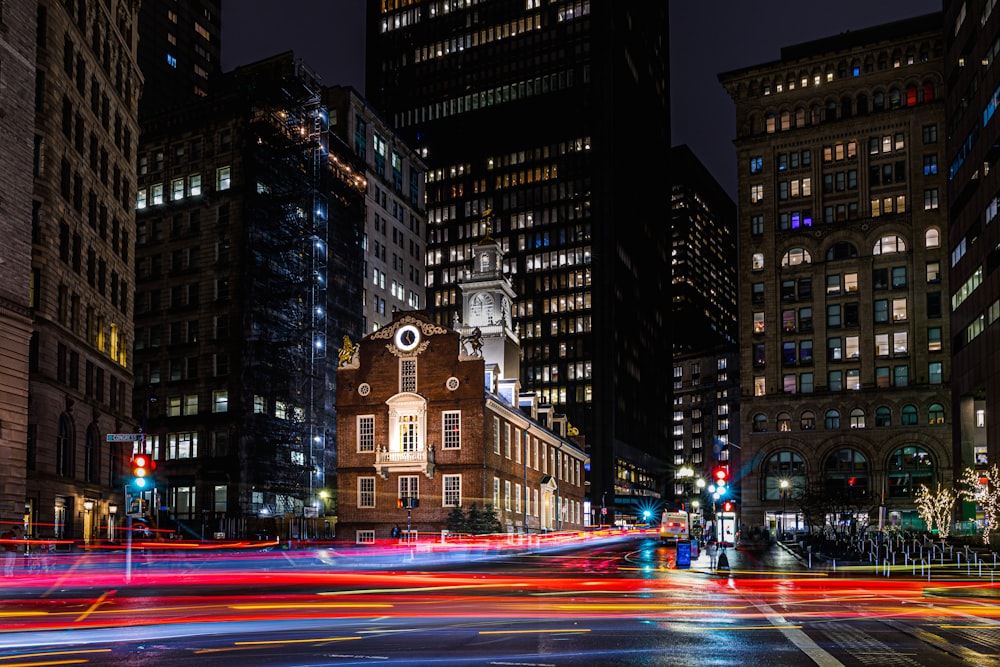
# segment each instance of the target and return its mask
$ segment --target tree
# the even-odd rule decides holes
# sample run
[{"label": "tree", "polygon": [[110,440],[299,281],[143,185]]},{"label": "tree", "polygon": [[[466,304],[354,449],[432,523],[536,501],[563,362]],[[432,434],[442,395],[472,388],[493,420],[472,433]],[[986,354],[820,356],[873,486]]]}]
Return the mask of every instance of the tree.
[{"label": "tree", "polygon": [[456,504],[452,509],[449,514],[446,521],[446,527],[449,532],[456,533],[464,533],[468,532],[468,524],[465,513],[460,505]]},{"label": "tree", "polygon": [[950,531],[952,512],[955,503],[958,498],[958,494],[948,488],[944,488],[939,481],[937,492],[931,492],[926,485],[922,484],[917,490],[914,498],[920,518],[927,524],[929,530],[933,532],[936,526],[940,539],[947,540]]},{"label": "tree", "polygon": [[1000,517],[1000,470],[995,463],[988,471],[978,471],[972,468],[966,468],[959,482],[965,487],[959,490],[959,496],[968,501],[977,503],[984,515],[983,536],[983,544],[989,544],[989,533],[997,525],[997,521]]},{"label": "tree", "polygon": [[501,524],[494,507],[491,503],[487,503],[482,514],[483,533],[497,533],[501,532]]},{"label": "tree", "polygon": [[481,534],[487,531],[482,530],[482,510],[480,510],[474,501],[470,506],[466,518],[466,531],[472,535]]}]

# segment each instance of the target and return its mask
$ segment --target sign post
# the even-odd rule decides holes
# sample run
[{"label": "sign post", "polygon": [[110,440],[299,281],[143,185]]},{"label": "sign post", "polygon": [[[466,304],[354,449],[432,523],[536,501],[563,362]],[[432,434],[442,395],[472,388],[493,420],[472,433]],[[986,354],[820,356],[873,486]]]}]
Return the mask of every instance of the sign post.
[{"label": "sign post", "polygon": [[[125,583],[131,582],[132,566],[132,515],[127,480],[124,486],[124,506],[126,513],[126,520],[125,524],[126,536],[125,561]],[[105,436],[108,443],[140,442],[145,442],[144,433],[110,433]]]}]

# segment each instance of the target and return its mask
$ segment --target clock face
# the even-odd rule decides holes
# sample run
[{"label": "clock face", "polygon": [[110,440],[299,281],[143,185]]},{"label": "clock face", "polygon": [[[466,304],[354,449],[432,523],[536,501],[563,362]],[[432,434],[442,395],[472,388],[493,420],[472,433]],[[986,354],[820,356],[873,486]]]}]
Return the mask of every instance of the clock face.
[{"label": "clock face", "polygon": [[420,341],[420,333],[418,329],[411,325],[405,325],[396,332],[395,338],[396,346],[403,351],[410,351],[417,347]]}]

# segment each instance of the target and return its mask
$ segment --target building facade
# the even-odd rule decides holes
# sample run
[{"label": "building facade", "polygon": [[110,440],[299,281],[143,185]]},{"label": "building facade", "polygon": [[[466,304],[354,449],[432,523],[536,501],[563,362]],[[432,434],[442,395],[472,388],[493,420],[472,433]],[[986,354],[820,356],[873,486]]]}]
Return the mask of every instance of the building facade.
[{"label": "building facade", "polygon": [[229,72],[215,95],[144,120],[138,161],[136,331],[136,414],[142,416],[147,450],[158,462],[155,506],[163,508],[159,523],[193,536],[220,532],[232,538],[275,529],[267,523],[277,516],[288,520],[281,529],[289,537],[312,537],[327,532],[323,521],[333,489],[335,426],[333,415],[337,334],[361,335],[362,235],[366,186],[364,164],[329,131],[319,81],[288,52]]},{"label": "building facade", "polygon": [[0,189],[4,194],[0,206],[0,264],[3,268],[4,279],[0,285],[0,525],[4,531],[8,523],[21,523],[24,514],[29,402],[28,355],[32,332],[31,307],[33,299],[31,258],[36,226],[31,215],[39,210],[37,203],[33,207],[33,177],[41,165],[32,162],[35,133],[35,62],[37,1],[31,0],[5,3],[0,21],[0,47],[5,53],[20,54],[21,58],[4,58],[4,91],[0,116],[0,134],[3,138],[4,149],[0,155]]},{"label": "building facade", "polygon": [[[971,467],[983,469],[1000,461],[1000,361],[996,352],[1000,347],[1000,226],[996,220],[1000,196],[997,139],[1000,134],[995,116],[996,100],[1000,90],[1000,68],[996,68],[997,41],[1000,34],[1000,14],[992,2],[944,2],[948,42],[945,66],[948,88],[946,101],[948,125],[942,168],[948,175],[950,227],[945,246],[949,253],[950,293],[952,344],[952,429],[956,472]],[[973,519],[975,509],[969,504],[962,510],[962,518]]]},{"label": "building facade", "polygon": [[221,75],[221,0],[187,0],[183,3],[172,0],[143,0],[139,8],[139,28],[140,34],[138,62],[146,80],[156,83],[145,87],[141,95],[139,111],[142,117],[157,114],[168,108],[185,104],[209,94]]},{"label": "building facade", "polygon": [[135,172],[134,163],[139,132],[136,119],[138,100],[143,80],[136,63],[138,2],[119,0],[104,2],[38,2],[37,10],[34,197],[32,201],[31,302],[33,330],[29,354],[30,391],[26,461],[26,519],[29,536],[92,539],[113,507],[121,504],[122,449],[107,441],[107,434],[132,431],[132,325]]},{"label": "building facade", "polygon": [[[368,0],[366,96],[409,145],[427,159],[427,312],[445,328],[462,308],[460,282],[466,274],[473,247],[486,231],[485,212],[492,213],[492,235],[501,243],[518,298],[511,311],[523,344],[522,382],[589,436],[591,517],[601,504],[635,521],[639,507],[661,499],[667,470],[669,418],[662,399],[670,393],[670,317],[660,308],[669,295],[669,226],[663,201],[635,193],[662,191],[669,156],[668,13],[665,3],[610,2],[558,3],[504,1],[453,3],[424,0],[402,3]],[[623,128],[637,140],[622,140]]]},{"label": "building facade", "polygon": [[672,251],[673,321],[685,323],[673,335],[672,456],[667,495],[673,509],[697,502],[701,516],[710,517],[714,498],[708,488],[712,473],[719,468],[739,469],[739,384],[737,298],[737,218],[735,204],[687,146],[676,146],[671,153],[672,185],[671,214]]},{"label": "building facade", "polygon": [[741,521],[749,527],[812,529],[857,530],[881,520],[893,525],[921,527],[912,499],[918,486],[951,485],[955,461],[951,445],[950,372],[947,182],[943,165],[946,129],[944,122],[943,35],[940,14],[932,14],[784,48],[780,60],[722,74],[720,80],[736,104],[741,283],[740,287],[742,467],[733,477],[741,487]]},{"label": "building facade", "polygon": [[[464,341],[459,331],[440,326],[421,312],[398,312],[392,323],[365,337],[339,368],[337,401],[338,439],[338,538],[363,544],[392,537],[398,528],[415,538],[446,535],[448,518],[455,508],[493,506],[504,532],[521,533],[581,529],[584,523],[585,452],[541,422],[535,398],[523,406],[511,403],[500,395],[498,377],[487,370],[492,365]],[[407,498],[416,499],[417,505],[407,512]]]},{"label": "building facade", "polygon": [[426,290],[424,286],[427,218],[424,203],[424,173],[427,167],[414,151],[408,148],[367,102],[352,87],[325,87],[323,97],[330,114],[330,129],[365,162],[368,186],[363,244],[364,251],[363,330],[368,334],[392,321],[393,313],[400,310],[418,310],[426,307]]}]

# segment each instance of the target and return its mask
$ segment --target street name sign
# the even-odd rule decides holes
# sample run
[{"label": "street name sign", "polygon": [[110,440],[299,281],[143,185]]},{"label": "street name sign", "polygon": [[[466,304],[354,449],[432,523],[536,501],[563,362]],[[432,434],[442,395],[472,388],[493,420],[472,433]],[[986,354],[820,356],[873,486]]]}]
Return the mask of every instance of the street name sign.
[{"label": "street name sign", "polygon": [[143,433],[109,433],[106,437],[108,442],[124,442],[143,441]]}]

